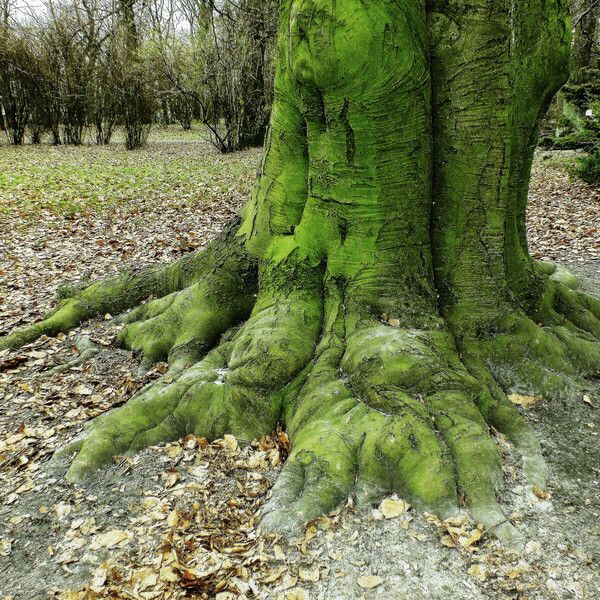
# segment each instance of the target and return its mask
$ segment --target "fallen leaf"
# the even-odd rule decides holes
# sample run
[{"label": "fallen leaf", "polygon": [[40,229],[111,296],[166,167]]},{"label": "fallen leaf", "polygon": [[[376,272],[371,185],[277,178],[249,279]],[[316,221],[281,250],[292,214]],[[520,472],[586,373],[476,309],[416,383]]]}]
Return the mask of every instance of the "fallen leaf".
[{"label": "fallen leaf", "polygon": [[172,459],[176,458],[182,454],[183,450],[181,446],[179,445],[175,445],[168,447],[166,453],[168,457]]},{"label": "fallen leaf", "polygon": [[509,400],[514,404],[518,405],[526,409],[530,408],[543,399],[541,396],[531,396],[515,394],[511,394],[507,396]]},{"label": "fallen leaf", "polygon": [[275,544],[273,549],[275,555],[275,559],[279,561],[284,561],[286,558],[285,554],[281,546],[277,544]]},{"label": "fallen leaf", "polygon": [[318,582],[320,578],[320,572],[319,567],[313,569],[305,568],[300,568],[298,572],[300,579],[307,581],[314,582]]},{"label": "fallen leaf", "polygon": [[301,588],[297,587],[287,591],[285,595],[286,600],[308,600],[309,596],[307,591]]},{"label": "fallen leaf", "polygon": [[54,511],[59,520],[63,520],[71,513],[72,507],[70,504],[64,503],[57,503],[54,507]]},{"label": "fallen leaf", "polygon": [[167,518],[167,525],[170,527],[175,527],[178,525],[179,521],[179,516],[178,511],[174,510],[169,513],[169,514]]},{"label": "fallen leaf", "polygon": [[465,546],[466,547],[470,547],[474,544],[481,540],[483,533],[484,532],[476,528],[466,541]]},{"label": "fallen leaf", "polygon": [[280,579],[282,575],[286,572],[287,568],[284,566],[282,566],[272,572],[268,575],[259,580],[263,583],[273,583]]},{"label": "fallen leaf", "polygon": [[395,518],[400,516],[407,512],[410,507],[411,506],[402,500],[397,500],[390,498],[385,498],[381,503],[379,509],[382,514],[384,518],[389,519]]},{"label": "fallen leaf", "polygon": [[357,582],[360,587],[364,589],[372,589],[377,587],[382,584],[384,580],[381,577],[372,575],[366,575],[359,578]]},{"label": "fallen leaf", "polygon": [[155,586],[158,581],[158,573],[154,570],[150,568],[143,568],[139,570],[134,572],[132,576],[132,580],[134,583],[137,582],[137,586],[140,591],[143,591]]},{"label": "fallen leaf", "polygon": [[101,565],[93,572],[92,580],[90,585],[90,589],[94,592],[101,593],[105,585],[107,578],[108,570],[105,566]]},{"label": "fallen leaf", "polygon": [[239,451],[239,447],[238,443],[236,439],[233,435],[227,434],[223,436],[222,445],[228,452],[232,453],[236,453]]},{"label": "fallen leaf", "polygon": [[529,566],[525,563],[520,563],[520,564],[515,567],[515,568],[510,570],[507,574],[509,578],[514,579],[520,578],[522,574],[530,570]]},{"label": "fallen leaf", "polygon": [[181,473],[174,469],[172,469],[163,474],[165,482],[165,488],[170,488],[174,486],[181,477]]},{"label": "fallen leaf", "polygon": [[73,390],[74,394],[85,395],[90,395],[94,392],[93,391],[90,387],[83,385],[77,385]]},{"label": "fallen leaf", "polygon": [[11,553],[12,547],[12,542],[8,540],[6,540],[0,539],[0,556],[7,556]]},{"label": "fallen leaf", "polygon": [[91,550],[95,550],[101,548],[112,548],[118,545],[121,546],[128,544],[134,537],[132,532],[124,530],[115,529],[102,534],[97,534],[92,540],[90,547]]},{"label": "fallen leaf", "polygon": [[485,569],[482,565],[478,564],[472,564],[467,571],[468,574],[473,577],[480,581],[485,581],[487,573]]}]

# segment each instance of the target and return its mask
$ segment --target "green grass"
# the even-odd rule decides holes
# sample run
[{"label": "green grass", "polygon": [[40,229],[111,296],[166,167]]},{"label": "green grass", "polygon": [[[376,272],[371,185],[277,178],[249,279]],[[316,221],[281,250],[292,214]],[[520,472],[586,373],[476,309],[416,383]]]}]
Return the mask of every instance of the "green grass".
[{"label": "green grass", "polygon": [[122,144],[116,143],[103,147],[88,145],[78,147],[46,145],[14,147],[4,144],[0,145],[0,217],[13,217],[26,221],[37,218],[44,212],[64,216],[120,210],[140,211],[147,202],[180,202],[184,204],[214,201],[216,196],[232,192],[246,194],[250,193],[258,162],[258,149],[224,156],[217,153],[206,140],[199,128],[187,133],[175,127],[154,130],[147,147],[139,151],[127,152]]},{"label": "green grass", "polygon": [[[77,147],[48,145],[13,147],[0,140],[0,228],[25,225],[49,214],[64,217],[91,214],[99,215],[113,211],[142,213],[148,204],[188,206],[201,202],[210,203],[231,197],[250,196],[259,160],[259,149],[221,156],[209,143],[203,130],[196,126],[191,132],[183,132],[178,126],[152,129],[148,147],[128,153],[115,135],[116,142],[106,147],[87,145]],[[541,151],[535,159],[573,174],[579,154],[571,151],[558,152]]]}]

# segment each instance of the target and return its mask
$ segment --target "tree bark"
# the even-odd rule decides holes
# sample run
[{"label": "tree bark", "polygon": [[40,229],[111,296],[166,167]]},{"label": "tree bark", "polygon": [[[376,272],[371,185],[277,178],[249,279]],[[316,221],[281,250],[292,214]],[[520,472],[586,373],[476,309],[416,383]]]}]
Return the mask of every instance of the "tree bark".
[{"label": "tree bark", "polygon": [[[577,78],[580,70],[584,68],[588,68],[593,66],[594,45],[597,41],[598,24],[600,12],[600,4],[595,0],[583,0],[577,4],[575,15],[575,24],[573,44],[573,50],[571,60],[571,70]],[[576,79],[574,83],[584,83]]]},{"label": "tree bark", "polygon": [[529,176],[540,120],[567,73],[570,27],[564,0],[441,0],[428,3],[382,0],[366,4],[361,0],[286,0],[282,1],[274,104],[259,179],[240,226],[234,225],[205,252],[187,260],[188,277],[181,277],[181,266],[97,284],[72,296],[49,320],[8,337],[0,347],[15,347],[40,335],[70,328],[94,314],[130,308],[151,292],[159,297],[128,314],[121,342],[143,354],[147,362],[169,357],[170,372],[140,392],[125,406],[96,420],[82,440],[67,449],[76,455],[67,476],[76,480],[117,454],[190,433],[214,438],[229,432],[248,442],[284,423],[294,446],[263,516],[265,528],[293,527],[335,507],[351,492],[364,503],[398,491],[420,507],[449,516],[465,501],[475,517],[499,536],[518,544],[519,534],[503,514],[496,498],[502,483],[500,455],[489,427],[504,433],[523,455],[524,474],[532,486],[545,486],[546,468],[539,446],[525,420],[505,396],[506,391],[571,395],[585,387],[585,377],[600,370],[600,303],[576,290],[573,278],[551,265],[537,265],[528,254],[525,221]]}]

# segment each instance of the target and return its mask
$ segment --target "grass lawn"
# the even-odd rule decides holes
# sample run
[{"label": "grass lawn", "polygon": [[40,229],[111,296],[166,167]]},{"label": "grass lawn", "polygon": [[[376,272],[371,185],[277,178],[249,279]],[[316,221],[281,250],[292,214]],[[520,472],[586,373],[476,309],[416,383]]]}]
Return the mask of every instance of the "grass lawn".
[{"label": "grass lawn", "polygon": [[200,128],[185,132],[176,127],[153,129],[149,143],[144,149],[128,153],[120,142],[103,147],[88,145],[82,147],[41,145],[16,147],[0,144],[0,218],[26,222],[37,218],[46,211],[58,217],[127,209],[138,212],[144,204],[176,201],[183,205],[215,200],[219,196],[230,193],[250,195],[258,162],[259,149],[223,156],[213,148]]}]

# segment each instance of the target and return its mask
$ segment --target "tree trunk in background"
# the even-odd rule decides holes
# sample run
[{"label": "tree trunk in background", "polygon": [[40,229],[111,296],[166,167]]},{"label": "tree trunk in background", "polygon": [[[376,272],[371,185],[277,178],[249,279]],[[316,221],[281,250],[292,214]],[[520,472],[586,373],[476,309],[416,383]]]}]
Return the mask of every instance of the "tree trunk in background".
[{"label": "tree trunk in background", "polygon": [[593,67],[594,45],[598,43],[597,39],[600,16],[600,3],[596,0],[582,0],[577,7],[575,15],[578,20],[574,31],[573,46],[573,51],[571,59],[571,72],[576,76],[580,69]]},{"label": "tree trunk in background", "polygon": [[532,486],[545,486],[546,467],[538,444],[527,424],[504,394],[509,391],[571,398],[600,367],[600,303],[578,291],[572,277],[552,265],[535,263],[528,254],[525,219],[530,170],[540,122],[553,96],[567,77],[571,26],[565,0],[442,0],[426,3],[403,0],[352,0],[283,0],[281,7],[275,99],[259,177],[240,224],[235,222],[205,250],[164,268],[100,282],[66,300],[47,320],[5,338],[0,347],[16,347],[41,335],[64,331],[95,314],[124,312],[151,294],[158,298],[127,314],[120,343],[142,354],[146,365],[167,357],[170,372],[122,407],[95,421],[84,439],[68,449],[77,454],[67,475],[76,479],[120,453],[191,433],[212,438],[230,433],[247,442],[284,424],[294,446],[266,508],[263,525],[275,529],[293,527],[337,506],[351,492],[362,502],[372,502],[393,491],[445,517],[466,502],[475,517],[501,537],[518,542],[519,537],[496,501],[502,478],[499,450],[490,433],[490,426],[506,435],[522,455],[524,473]]},{"label": "tree trunk in background", "polygon": [[122,43],[120,95],[122,104],[121,108],[125,133],[125,145],[128,150],[137,149],[145,145],[154,117],[154,95],[150,88],[151,79],[140,56],[140,42],[136,20],[135,4],[137,0],[119,0],[119,5]]},{"label": "tree trunk in background", "polygon": [[[598,42],[598,24],[600,16],[600,3],[596,0],[580,0],[573,3],[573,11],[575,23],[570,64],[570,76],[568,84],[558,97],[559,111],[561,116],[557,129],[557,138],[570,133],[583,133],[589,126],[586,110],[590,108],[592,103],[598,96],[598,81],[600,76],[599,65],[594,63],[594,49]],[[591,140],[582,139],[583,142]]]}]

